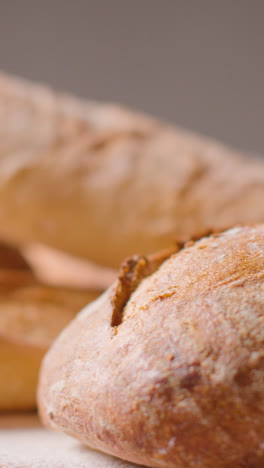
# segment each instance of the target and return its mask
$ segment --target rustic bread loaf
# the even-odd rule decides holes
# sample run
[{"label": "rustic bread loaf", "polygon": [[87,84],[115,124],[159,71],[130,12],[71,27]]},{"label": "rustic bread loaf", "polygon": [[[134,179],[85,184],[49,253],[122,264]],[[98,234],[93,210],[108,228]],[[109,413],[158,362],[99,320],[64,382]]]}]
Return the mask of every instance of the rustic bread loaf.
[{"label": "rustic bread loaf", "polygon": [[63,332],[46,355],[42,367],[39,390],[40,413],[45,424],[51,428],[68,433],[90,446],[133,462],[152,467],[173,468],[225,468],[264,467],[264,225],[236,228],[190,244],[170,257],[152,274],[166,256],[150,260],[144,258],[132,259],[124,265],[118,280],[100,298],[83,310]]},{"label": "rustic bread loaf", "polygon": [[20,252],[1,243],[0,248],[0,374],[1,378],[0,391],[0,411],[26,410],[36,408],[36,389],[39,369],[42,358],[54,339],[82,307],[98,296],[98,292],[70,288],[50,286],[38,280],[24,259]]},{"label": "rustic bread loaf", "polygon": [[239,154],[209,139],[200,137],[114,105],[81,101],[52,91],[44,87],[35,85],[1,74],[0,79],[0,237],[15,243],[41,242],[109,266],[117,267],[124,258],[137,252],[144,254],[166,247],[173,237],[187,239],[194,234],[208,228],[226,228],[237,223],[264,222],[264,205],[258,201],[264,197],[264,162],[242,159]]}]

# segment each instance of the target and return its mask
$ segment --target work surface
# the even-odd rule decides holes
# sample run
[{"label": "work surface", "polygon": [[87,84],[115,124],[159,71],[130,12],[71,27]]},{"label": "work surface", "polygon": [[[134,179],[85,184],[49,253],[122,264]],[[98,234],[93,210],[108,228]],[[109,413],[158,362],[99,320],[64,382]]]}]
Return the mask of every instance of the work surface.
[{"label": "work surface", "polygon": [[128,468],[135,467],[139,468],[139,465],[134,465],[84,447],[77,441],[63,434],[54,433],[42,428],[35,414],[29,414],[18,416],[0,416],[0,468],[105,468]]}]

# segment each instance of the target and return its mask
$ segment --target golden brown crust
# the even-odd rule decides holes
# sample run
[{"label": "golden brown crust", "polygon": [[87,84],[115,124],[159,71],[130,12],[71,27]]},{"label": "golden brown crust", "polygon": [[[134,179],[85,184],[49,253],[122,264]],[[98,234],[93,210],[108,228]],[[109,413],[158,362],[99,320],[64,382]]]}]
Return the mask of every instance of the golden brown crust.
[{"label": "golden brown crust", "polygon": [[122,263],[118,277],[113,289],[111,299],[112,309],[111,326],[114,327],[119,325],[122,320],[122,313],[131,295],[143,279],[149,276],[156,271],[163,262],[180,249],[180,245],[176,243],[169,249],[168,249],[153,255],[149,255],[148,257],[135,255],[134,257],[128,258]]},{"label": "golden brown crust", "polygon": [[97,292],[84,292],[26,284],[11,284],[3,286],[0,274],[0,373],[1,377],[0,396],[0,411],[28,410],[36,408],[36,390],[41,360],[51,344],[61,331],[75,316],[78,311],[98,296]]},{"label": "golden brown crust", "polygon": [[0,369],[1,375],[0,398],[0,412],[28,411],[36,408],[36,391],[40,364],[46,350],[43,348],[28,344],[22,343],[18,341],[11,341],[0,335]]},{"label": "golden brown crust", "polygon": [[36,404],[36,389],[39,369],[42,358],[52,342],[60,332],[74,317],[79,310],[98,296],[99,292],[69,288],[47,286],[39,280],[18,250],[1,243],[0,250],[0,373],[1,377],[0,394],[0,411],[25,410],[35,408]]},{"label": "golden brown crust", "polygon": [[80,314],[64,331],[45,357],[40,378],[39,397],[40,411],[43,421],[50,427],[71,434],[90,446],[146,466],[168,468],[219,468],[250,467],[259,468],[264,465],[264,431],[263,427],[264,407],[264,354],[263,350],[264,334],[264,225],[234,229],[202,239],[174,254],[154,273],[142,281],[130,296],[123,310],[121,323],[113,330],[111,324],[113,309],[112,297],[116,284]]},{"label": "golden brown crust", "polygon": [[137,252],[143,255],[166,248],[174,237],[185,239],[207,228],[222,229],[229,225],[264,221],[264,207],[259,201],[264,196],[264,162],[245,158],[242,162],[239,154],[215,142],[169,126],[155,120],[113,105],[81,101],[52,91],[44,87],[35,85],[0,74],[0,236],[15,243],[41,242],[109,266],[117,267],[124,258]]}]

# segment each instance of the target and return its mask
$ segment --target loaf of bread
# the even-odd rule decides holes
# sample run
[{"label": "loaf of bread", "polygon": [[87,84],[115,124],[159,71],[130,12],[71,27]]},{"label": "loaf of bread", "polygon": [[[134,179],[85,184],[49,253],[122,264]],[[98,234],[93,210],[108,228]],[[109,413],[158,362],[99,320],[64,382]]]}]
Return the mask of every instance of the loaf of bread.
[{"label": "loaf of bread", "polygon": [[0,411],[26,410],[36,408],[36,389],[40,364],[43,357],[54,339],[82,307],[98,296],[98,292],[68,288],[49,286],[38,280],[29,266],[18,251],[1,243],[0,248],[0,377],[1,381],[0,388]]},{"label": "loaf of bread", "polygon": [[0,237],[17,244],[41,242],[102,264],[115,267],[127,256],[136,252],[144,254],[165,248],[173,238],[187,239],[194,234],[208,228],[224,229],[237,223],[264,222],[264,205],[258,201],[264,197],[264,162],[246,158],[222,145],[114,105],[81,101],[52,91],[44,87],[35,85],[1,74],[0,79]]},{"label": "loaf of bread", "polygon": [[124,264],[118,280],[98,299],[81,312],[77,317],[62,333],[44,359],[39,386],[39,401],[41,417],[47,426],[74,436],[87,445],[136,463],[151,467],[174,468],[225,468],[264,467],[264,225],[250,227],[239,227],[192,242],[163,262],[167,254],[150,259],[142,257],[132,259]]}]

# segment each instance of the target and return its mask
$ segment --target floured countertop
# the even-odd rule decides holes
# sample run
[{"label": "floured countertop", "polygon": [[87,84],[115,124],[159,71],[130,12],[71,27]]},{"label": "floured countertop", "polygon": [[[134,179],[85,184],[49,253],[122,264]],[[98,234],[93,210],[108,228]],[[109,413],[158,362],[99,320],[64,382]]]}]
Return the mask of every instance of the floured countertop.
[{"label": "floured countertop", "polygon": [[135,465],[84,447],[77,441],[63,434],[51,432],[41,427],[36,415],[32,414],[17,416],[0,416],[0,468],[124,468],[139,467],[139,465]]}]

